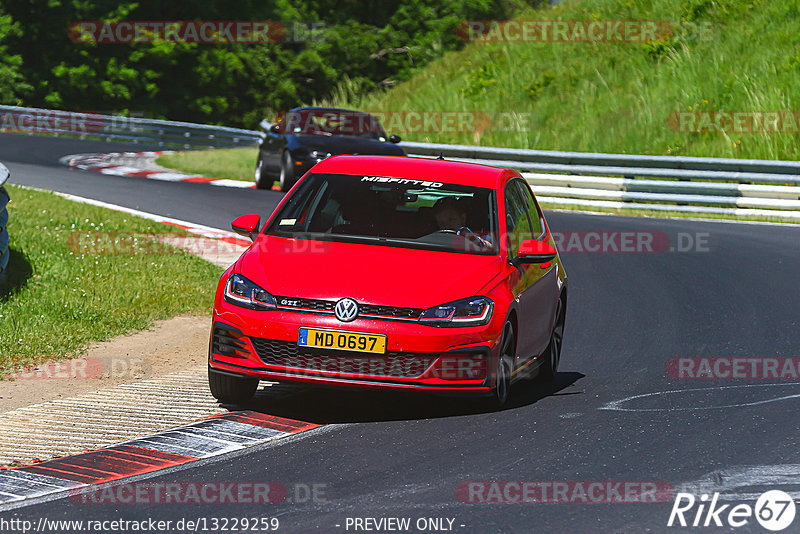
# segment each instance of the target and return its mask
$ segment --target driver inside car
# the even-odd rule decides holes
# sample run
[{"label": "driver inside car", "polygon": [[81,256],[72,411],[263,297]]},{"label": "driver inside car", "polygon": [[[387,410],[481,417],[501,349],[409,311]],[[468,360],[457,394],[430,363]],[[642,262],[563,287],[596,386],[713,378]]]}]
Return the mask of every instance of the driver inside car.
[{"label": "driver inside car", "polygon": [[456,199],[452,198],[442,198],[437,201],[433,208],[434,216],[440,230],[459,230],[466,226],[467,215],[465,210],[461,207]]}]

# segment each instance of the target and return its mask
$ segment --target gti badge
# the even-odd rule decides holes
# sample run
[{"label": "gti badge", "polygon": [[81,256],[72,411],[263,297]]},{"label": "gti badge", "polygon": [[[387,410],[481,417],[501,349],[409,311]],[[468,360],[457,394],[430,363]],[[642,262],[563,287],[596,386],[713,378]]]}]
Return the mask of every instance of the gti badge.
[{"label": "gti badge", "polygon": [[334,311],[337,319],[343,322],[349,322],[355,319],[358,314],[358,306],[355,300],[351,298],[342,298],[335,304]]}]

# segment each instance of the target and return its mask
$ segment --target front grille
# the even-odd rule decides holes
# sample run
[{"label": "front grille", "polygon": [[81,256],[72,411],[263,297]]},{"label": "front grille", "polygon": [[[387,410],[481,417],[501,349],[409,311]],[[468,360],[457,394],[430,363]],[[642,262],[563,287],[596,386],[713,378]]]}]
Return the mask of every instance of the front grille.
[{"label": "front grille", "polygon": [[422,309],[382,306],[371,305],[365,304],[359,304],[359,315],[379,316],[396,318],[411,319],[417,320],[423,311]]},{"label": "front grille", "polygon": [[335,301],[331,301],[312,299],[307,299],[275,296],[276,301],[281,308],[298,308],[302,309],[320,311],[333,313]]},{"label": "front grille", "polygon": [[338,350],[309,348],[298,346],[297,343],[251,337],[250,339],[260,359],[266,364],[293,368],[300,370],[316,372],[343,373],[377,376],[413,378],[423,374],[436,358],[432,355],[400,352],[388,352],[382,355],[370,355]]},{"label": "front grille", "polygon": [[[396,319],[417,320],[424,310],[415,308],[384,306],[359,303],[359,316],[372,317],[378,317]],[[308,310],[333,315],[334,307],[337,301],[274,296],[280,309],[293,310],[301,311]]]}]

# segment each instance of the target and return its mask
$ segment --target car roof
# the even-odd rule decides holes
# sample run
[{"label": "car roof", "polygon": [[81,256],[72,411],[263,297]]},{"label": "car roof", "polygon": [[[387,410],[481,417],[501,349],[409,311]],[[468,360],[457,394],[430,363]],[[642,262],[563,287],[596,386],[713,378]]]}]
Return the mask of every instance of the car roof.
[{"label": "car roof", "polygon": [[332,107],[301,106],[303,107],[297,107],[289,110],[290,112],[311,111],[323,111],[342,112],[362,114],[368,115],[370,113],[366,112],[357,110],[341,108]]},{"label": "car roof", "polygon": [[432,181],[494,189],[504,174],[517,174],[512,170],[478,164],[426,158],[397,156],[371,156],[339,155],[325,159],[312,168],[314,173],[351,174],[373,176],[379,176]]}]

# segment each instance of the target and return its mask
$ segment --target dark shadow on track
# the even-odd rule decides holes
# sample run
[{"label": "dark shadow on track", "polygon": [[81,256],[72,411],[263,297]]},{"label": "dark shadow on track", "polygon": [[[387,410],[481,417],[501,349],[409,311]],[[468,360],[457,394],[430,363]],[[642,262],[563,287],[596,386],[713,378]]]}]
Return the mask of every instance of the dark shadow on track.
[{"label": "dark shadow on track", "polygon": [[9,261],[4,274],[4,279],[0,279],[0,303],[6,300],[24,286],[32,275],[32,267],[23,254],[9,247]]},{"label": "dark shadow on track", "polygon": [[[341,388],[324,388],[286,383],[263,385],[251,402],[238,406],[224,406],[232,410],[248,409],[282,417],[320,424],[371,422],[430,419],[487,413],[492,411],[485,398],[464,396],[442,396],[413,392],[399,392]],[[557,374],[553,382],[540,384],[522,380],[514,385],[509,402],[502,410],[509,410],[531,405],[546,397],[577,394],[582,392],[562,392],[586,375],[575,372],[562,372]]]}]

